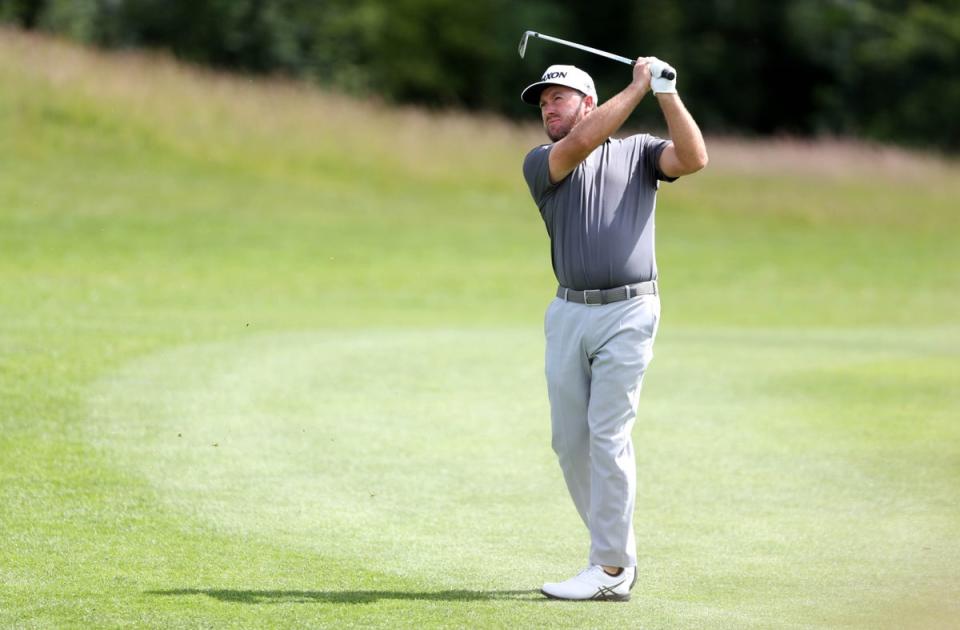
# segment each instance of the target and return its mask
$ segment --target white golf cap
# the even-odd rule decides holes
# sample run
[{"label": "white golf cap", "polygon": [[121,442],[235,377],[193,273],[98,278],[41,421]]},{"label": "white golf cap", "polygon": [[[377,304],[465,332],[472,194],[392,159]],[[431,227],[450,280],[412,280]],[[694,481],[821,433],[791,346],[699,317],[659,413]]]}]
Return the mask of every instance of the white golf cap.
[{"label": "white golf cap", "polygon": [[544,73],[539,81],[530,85],[524,89],[520,98],[525,102],[532,105],[539,105],[540,94],[548,85],[563,85],[577,90],[586,95],[592,96],[595,104],[598,104],[598,99],[592,78],[584,71],[572,65],[551,65]]}]

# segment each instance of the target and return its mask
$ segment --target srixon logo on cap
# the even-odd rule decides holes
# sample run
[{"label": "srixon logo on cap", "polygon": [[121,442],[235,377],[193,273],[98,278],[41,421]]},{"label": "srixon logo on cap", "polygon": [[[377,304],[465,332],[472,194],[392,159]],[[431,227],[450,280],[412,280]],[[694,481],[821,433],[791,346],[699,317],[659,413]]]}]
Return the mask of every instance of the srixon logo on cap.
[{"label": "srixon logo on cap", "polygon": [[550,73],[546,73],[542,76],[541,81],[549,80],[559,78],[564,78],[567,76],[567,72],[552,72]]}]

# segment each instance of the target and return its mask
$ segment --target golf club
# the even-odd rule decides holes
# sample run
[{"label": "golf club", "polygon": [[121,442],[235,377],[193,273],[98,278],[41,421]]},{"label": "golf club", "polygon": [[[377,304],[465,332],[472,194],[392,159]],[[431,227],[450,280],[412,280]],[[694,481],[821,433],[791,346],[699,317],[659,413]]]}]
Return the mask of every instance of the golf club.
[{"label": "golf club", "polygon": [[[631,66],[635,65],[636,60],[607,52],[583,45],[547,35],[532,31],[526,31],[523,35],[518,48],[520,57],[524,58],[529,38],[533,37],[549,41],[578,49],[624,63]],[[672,80],[676,75],[672,72],[665,69],[661,74],[661,78]]]}]

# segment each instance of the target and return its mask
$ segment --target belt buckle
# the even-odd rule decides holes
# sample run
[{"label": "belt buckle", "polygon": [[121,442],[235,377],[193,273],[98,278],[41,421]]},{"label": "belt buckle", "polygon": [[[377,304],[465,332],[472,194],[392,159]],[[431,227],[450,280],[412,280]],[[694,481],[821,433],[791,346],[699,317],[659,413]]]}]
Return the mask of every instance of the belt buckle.
[{"label": "belt buckle", "polygon": [[[593,306],[602,305],[602,290],[596,289],[598,290],[584,290],[583,295],[584,305]],[[595,296],[595,301],[591,300],[591,296]]]}]

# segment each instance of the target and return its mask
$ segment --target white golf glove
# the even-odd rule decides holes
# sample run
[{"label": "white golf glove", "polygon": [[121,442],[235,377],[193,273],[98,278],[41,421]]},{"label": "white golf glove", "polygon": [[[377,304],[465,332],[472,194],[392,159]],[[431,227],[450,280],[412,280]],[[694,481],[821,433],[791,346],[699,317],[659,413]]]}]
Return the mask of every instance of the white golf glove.
[{"label": "white golf glove", "polygon": [[[665,62],[655,57],[651,57],[649,65],[651,73],[651,88],[654,93],[676,93],[676,70],[671,66]],[[660,77],[665,70],[673,73],[673,78],[669,79]]]}]

